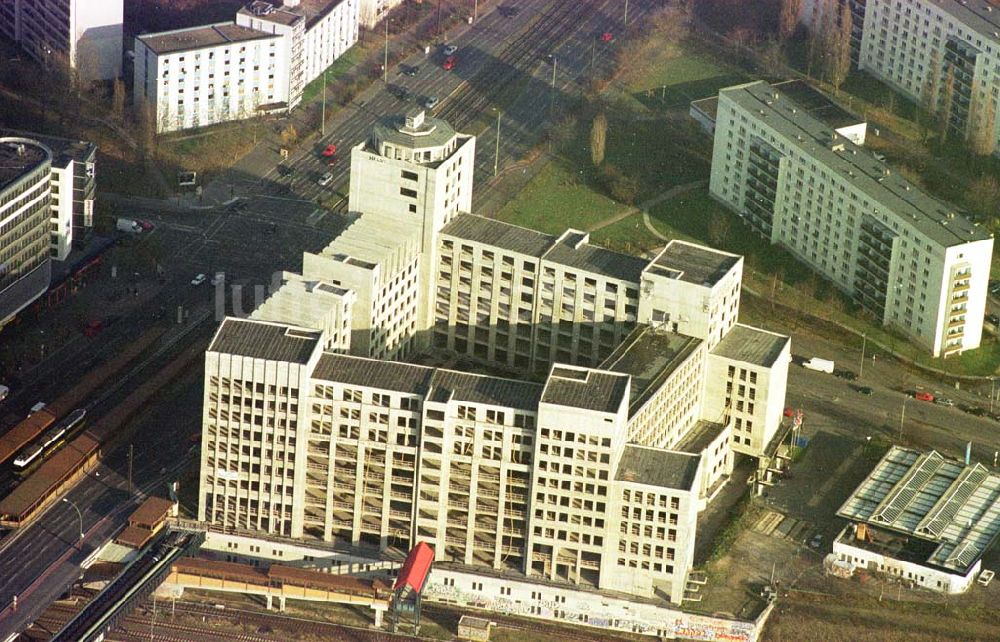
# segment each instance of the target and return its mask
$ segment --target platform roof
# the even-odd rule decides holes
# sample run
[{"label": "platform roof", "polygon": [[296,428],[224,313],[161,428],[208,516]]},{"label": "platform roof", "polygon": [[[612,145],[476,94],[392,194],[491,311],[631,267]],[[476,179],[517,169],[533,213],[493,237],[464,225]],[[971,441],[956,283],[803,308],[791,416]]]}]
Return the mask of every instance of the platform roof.
[{"label": "platform roof", "polygon": [[174,504],[172,501],[161,497],[151,496],[146,499],[129,517],[129,523],[134,525],[151,526],[157,525],[164,520],[171,510]]},{"label": "platform roof", "polygon": [[937,544],[926,563],[950,571],[964,574],[981,558],[1000,532],[1000,478],[978,463],[967,465],[959,461],[945,458],[934,450],[927,453],[894,446],[882,459],[839,509],[838,516],[851,520],[910,535]]},{"label": "platform roof", "polygon": [[422,591],[434,560],[434,549],[425,542],[419,542],[408,554],[396,580],[393,590],[398,591],[407,586],[418,593]]}]

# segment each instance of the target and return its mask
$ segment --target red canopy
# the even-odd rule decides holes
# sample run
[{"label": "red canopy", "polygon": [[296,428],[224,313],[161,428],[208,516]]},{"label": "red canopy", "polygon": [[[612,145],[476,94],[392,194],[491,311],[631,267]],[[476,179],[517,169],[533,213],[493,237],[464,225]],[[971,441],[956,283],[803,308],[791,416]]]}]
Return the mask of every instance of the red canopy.
[{"label": "red canopy", "polygon": [[434,549],[425,542],[419,542],[409,553],[401,569],[394,586],[394,591],[398,591],[405,586],[409,586],[418,593],[422,590],[434,558]]}]

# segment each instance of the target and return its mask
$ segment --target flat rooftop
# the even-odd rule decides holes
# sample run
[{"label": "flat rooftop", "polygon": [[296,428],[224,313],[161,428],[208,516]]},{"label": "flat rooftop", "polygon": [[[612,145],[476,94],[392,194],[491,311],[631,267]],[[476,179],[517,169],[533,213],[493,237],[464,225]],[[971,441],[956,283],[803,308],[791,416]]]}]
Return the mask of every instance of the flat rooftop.
[{"label": "flat rooftop", "polygon": [[26,138],[38,141],[50,149],[53,155],[52,164],[57,167],[65,167],[69,161],[84,162],[93,161],[96,153],[96,145],[89,142],[22,131],[18,130],[0,129],[0,138],[9,136]]},{"label": "flat rooftop", "polygon": [[629,444],[625,446],[616,473],[616,480],[637,483],[656,487],[680,490],[691,490],[695,479],[700,461],[700,456]]},{"label": "flat rooftop", "polygon": [[703,420],[699,420],[680,443],[673,449],[677,451],[699,455],[726,430],[726,425],[720,423]]},{"label": "flat rooftop", "polygon": [[41,145],[21,138],[0,138],[0,190],[1,190],[52,158],[49,151]]},{"label": "flat rooftop", "polygon": [[712,287],[720,281],[742,258],[741,256],[675,239],[671,241],[649,265],[648,270],[662,276],[701,286]]},{"label": "flat rooftop", "polygon": [[1000,38],[996,35],[1000,30],[1000,4],[990,0],[934,0],[934,4],[940,6],[957,20],[967,25],[991,41],[995,47],[1000,45]]},{"label": "flat rooftop", "polygon": [[229,354],[258,359],[306,364],[321,342],[321,332],[287,325],[247,319],[226,318],[220,326],[207,351],[211,352]]},{"label": "flat rooftop", "polygon": [[980,464],[967,465],[957,460],[947,459],[935,451],[925,452],[893,446],[838,510],[837,515],[853,522],[862,522],[934,543],[933,551],[926,560],[927,564],[963,574],[978,561],[995,540],[1000,528],[1000,478]]},{"label": "flat rooftop", "polygon": [[691,356],[702,343],[700,339],[653,328],[647,325],[640,325],[633,330],[600,366],[601,369],[626,374],[632,376],[632,382],[629,407],[631,415],[635,414],[672,373]]},{"label": "flat rooftop", "polygon": [[240,26],[233,22],[214,24],[137,36],[150,50],[159,55],[181,52],[248,41],[275,38],[280,36]]},{"label": "flat rooftop", "polygon": [[627,375],[597,370],[559,365],[552,366],[541,397],[541,402],[605,413],[615,413],[624,399],[629,380]]},{"label": "flat rooftop", "polygon": [[[835,103],[827,96],[804,80],[795,79],[774,83],[772,86],[778,89],[818,119],[835,130],[865,123],[865,119],[848,111]],[[718,94],[694,101],[690,104],[705,114],[714,122],[717,116],[718,102]]]},{"label": "flat rooftop", "polygon": [[945,247],[992,238],[986,229],[974,223],[954,205],[935,198],[895,173],[870,152],[839,135],[773,86],[763,81],[723,88],[720,92],[754,117],[782,134],[790,144],[797,146],[806,156],[825,166],[864,193],[875,203],[884,208],[899,221]]},{"label": "flat rooftop", "polygon": [[711,353],[726,358],[768,368],[772,366],[790,341],[789,337],[742,324],[736,324],[714,348]]},{"label": "flat rooftop", "polygon": [[472,374],[405,363],[365,358],[325,352],[320,358],[313,375],[316,379],[375,388],[424,397],[436,402],[460,401],[535,411],[543,389],[540,384],[501,377]]},{"label": "flat rooftop", "polygon": [[584,232],[569,230],[557,237],[507,223],[470,214],[461,214],[443,228],[442,235],[495,246],[510,252],[517,253],[575,269],[583,270],[610,278],[637,283],[649,261],[635,256],[616,252],[588,243],[589,236]]}]

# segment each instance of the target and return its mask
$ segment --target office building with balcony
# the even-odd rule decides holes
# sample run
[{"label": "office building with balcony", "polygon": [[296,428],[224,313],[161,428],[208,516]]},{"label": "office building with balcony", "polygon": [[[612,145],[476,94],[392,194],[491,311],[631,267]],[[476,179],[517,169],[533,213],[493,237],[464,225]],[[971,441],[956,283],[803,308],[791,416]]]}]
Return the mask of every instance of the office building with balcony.
[{"label": "office building with balcony", "polygon": [[286,0],[283,4],[275,0],[254,0],[238,11],[233,22],[141,35],[136,37],[133,93],[135,106],[155,119],[157,133],[174,131],[291,110],[301,102],[304,88],[357,41],[357,0]]},{"label": "office building with balcony", "polygon": [[121,75],[123,26],[123,0],[0,0],[0,34],[16,42],[33,58],[44,64],[67,65],[81,82],[116,79]]},{"label": "office building with balcony", "polygon": [[50,239],[52,152],[47,147],[31,139],[19,137],[1,137],[0,142],[0,327],[48,290],[51,274]]},{"label": "office building with balcony", "polygon": [[782,246],[850,296],[879,322],[898,330],[937,356],[950,356],[980,346],[993,242],[992,235],[951,204],[935,199],[895,173],[871,154],[823,124],[771,85],[760,81],[723,89],[719,95],[710,186],[711,195],[737,212],[755,232]]},{"label": "office building with balcony", "polygon": [[[441,560],[541,579],[681,602],[689,588],[698,515],[731,477],[735,451],[757,458],[780,434],[790,340],[737,323],[743,257],[676,240],[651,259],[640,259],[590,245],[586,233],[571,230],[557,237],[472,215],[469,208],[474,138],[456,133],[444,122],[415,113],[376,125],[371,140],[352,149],[351,224],[321,252],[304,254],[302,274],[284,273],[280,288],[247,319],[224,320],[207,352],[198,518],[214,525],[382,549],[430,543]],[[465,362],[462,370],[403,362],[425,360]],[[476,362],[491,374],[468,372]]]}]

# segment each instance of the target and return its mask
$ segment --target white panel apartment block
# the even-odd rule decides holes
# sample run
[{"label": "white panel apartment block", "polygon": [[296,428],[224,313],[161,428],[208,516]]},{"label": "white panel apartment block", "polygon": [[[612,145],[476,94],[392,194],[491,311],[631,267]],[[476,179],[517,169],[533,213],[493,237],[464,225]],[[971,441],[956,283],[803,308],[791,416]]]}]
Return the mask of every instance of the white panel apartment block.
[{"label": "white panel apartment block", "polygon": [[829,129],[767,83],[758,82],[726,88],[720,92],[710,187],[712,195],[735,210],[756,232],[781,245],[847,293],[883,324],[895,327],[937,356],[947,356],[976,348],[980,344],[993,241],[992,235],[950,204],[934,199],[878,161],[872,154]]}]

